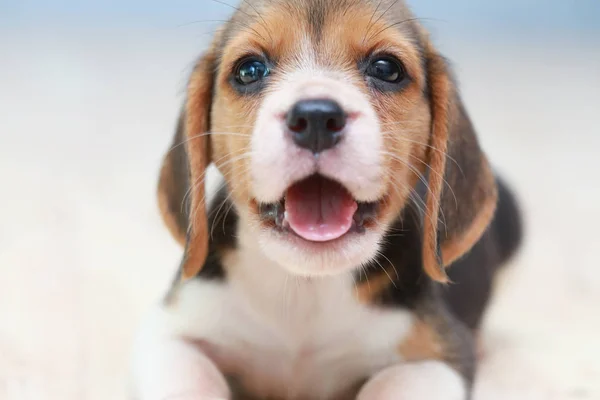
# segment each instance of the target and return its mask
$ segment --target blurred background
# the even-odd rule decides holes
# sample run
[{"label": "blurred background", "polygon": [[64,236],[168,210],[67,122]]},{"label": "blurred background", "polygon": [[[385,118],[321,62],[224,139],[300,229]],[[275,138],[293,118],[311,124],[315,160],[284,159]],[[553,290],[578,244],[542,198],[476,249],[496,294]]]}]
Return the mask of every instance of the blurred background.
[{"label": "blurred background", "polygon": [[[103,0],[0,0],[0,399],[18,400],[125,399],[129,350],[134,330],[144,311],[163,294],[175,270],[181,252],[160,222],[155,199],[156,178],[161,158],[169,146],[185,83],[194,61],[206,45],[213,30],[233,9],[211,0]],[[527,242],[500,288],[485,327],[486,354],[476,388],[476,399],[600,399],[600,262],[597,255],[600,244],[600,125],[596,116],[600,108],[600,0],[527,0],[414,0],[410,3],[444,53],[453,61],[467,106],[493,163],[514,187],[526,214]]]}]

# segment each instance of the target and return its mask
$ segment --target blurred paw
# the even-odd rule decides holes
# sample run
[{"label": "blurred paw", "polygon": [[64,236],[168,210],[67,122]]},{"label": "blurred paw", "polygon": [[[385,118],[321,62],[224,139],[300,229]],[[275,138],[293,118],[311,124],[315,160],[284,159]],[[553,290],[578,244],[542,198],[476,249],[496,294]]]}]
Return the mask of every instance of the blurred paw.
[{"label": "blurred paw", "polygon": [[390,367],[374,375],[364,386],[359,393],[357,400],[467,400],[467,389],[463,378],[454,370],[444,363],[436,361],[425,361],[416,363],[409,363]]}]

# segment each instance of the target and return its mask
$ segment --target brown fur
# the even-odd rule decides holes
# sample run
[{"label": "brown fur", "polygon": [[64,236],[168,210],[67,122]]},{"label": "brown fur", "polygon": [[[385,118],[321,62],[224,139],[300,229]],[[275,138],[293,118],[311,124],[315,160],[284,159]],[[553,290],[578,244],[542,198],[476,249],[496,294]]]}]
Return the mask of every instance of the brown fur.
[{"label": "brown fur", "polygon": [[485,202],[474,218],[472,224],[466,231],[459,233],[458,237],[449,239],[444,242],[441,249],[444,265],[449,265],[464,254],[466,252],[477,242],[487,227],[494,214],[496,206],[495,197],[493,197],[485,201]]},{"label": "brown fur", "polygon": [[190,220],[188,230],[185,256],[182,268],[182,278],[186,279],[195,276],[203,265],[208,253],[208,226],[205,202],[205,188],[204,181],[206,169],[210,161],[210,144],[207,136],[196,137],[208,132],[210,128],[209,113],[213,87],[212,72],[215,67],[215,57],[214,52],[208,52],[197,64],[188,86],[187,101],[185,109],[185,146],[189,161],[189,168],[191,184],[190,196],[191,200],[190,211]]},{"label": "brown fur", "polygon": [[364,304],[373,304],[373,299],[381,293],[384,289],[390,287],[388,286],[394,283],[390,277],[388,270],[367,280],[363,282],[356,284],[356,297],[358,301]]},{"label": "brown fur", "polygon": [[171,148],[164,159],[160,172],[158,190],[157,189],[158,202],[161,215],[171,234],[180,245],[185,246],[186,241],[187,223],[187,210],[184,209],[184,199],[186,196],[188,185],[188,162],[185,150],[179,148],[185,142],[184,135],[184,122],[185,119],[182,113],[179,120],[175,136]]},{"label": "brown fur", "polygon": [[436,360],[443,360],[444,348],[443,342],[435,328],[422,321],[417,321],[413,326],[411,331],[403,342],[399,345],[399,351],[403,358],[407,361]]}]

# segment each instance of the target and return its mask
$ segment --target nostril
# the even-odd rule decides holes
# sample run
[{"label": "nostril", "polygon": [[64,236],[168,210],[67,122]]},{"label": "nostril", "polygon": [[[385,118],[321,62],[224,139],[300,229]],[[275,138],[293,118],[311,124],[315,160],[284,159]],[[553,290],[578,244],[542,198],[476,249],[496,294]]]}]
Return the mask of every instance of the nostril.
[{"label": "nostril", "polygon": [[344,127],[346,122],[341,119],[337,118],[331,118],[327,120],[326,125],[326,129],[331,132],[337,132],[341,131]]},{"label": "nostril", "polygon": [[300,133],[305,131],[306,130],[308,126],[308,122],[306,118],[299,118],[295,121],[289,124],[288,123],[288,128],[292,131],[296,133]]}]

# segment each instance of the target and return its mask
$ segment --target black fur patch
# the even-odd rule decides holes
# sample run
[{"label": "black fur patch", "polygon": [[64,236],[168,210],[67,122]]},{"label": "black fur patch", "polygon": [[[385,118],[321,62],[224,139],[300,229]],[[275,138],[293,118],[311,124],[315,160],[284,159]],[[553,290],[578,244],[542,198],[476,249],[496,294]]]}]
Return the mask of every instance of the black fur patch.
[{"label": "black fur patch", "polygon": [[522,229],[520,217],[515,200],[505,184],[497,178],[498,190],[498,203],[496,213],[490,225],[481,238],[469,252],[451,265],[448,271],[449,278],[454,283],[442,288],[442,294],[452,312],[471,329],[476,329],[480,326],[484,312],[490,299],[494,278],[497,272],[513,254],[519,246],[522,236]]},{"label": "black fur patch", "polygon": [[384,245],[375,260],[371,261],[363,271],[357,272],[357,281],[368,285],[368,280],[383,274],[387,275],[391,283],[374,298],[374,303],[379,306],[390,307],[403,307],[414,309],[426,298],[433,282],[423,273],[421,255],[421,219],[415,207],[407,207],[398,221],[393,225],[384,241]]},{"label": "black fur patch", "polygon": [[433,284],[422,270],[422,235],[421,222],[423,217],[416,206],[407,206],[401,217],[393,226],[385,239],[380,255],[362,271],[356,273],[357,282],[367,284],[368,280],[387,272],[391,283],[373,299],[374,304],[385,307],[406,307],[410,309],[417,309],[430,298],[432,291],[438,291],[448,305],[449,309],[460,321],[473,330],[479,327],[491,294],[493,281],[497,270],[511,257],[521,243],[522,231],[520,217],[515,199],[507,187],[501,180],[497,179],[499,194],[497,211],[489,227],[480,239],[468,253],[448,267],[447,272],[452,283],[448,285]]}]

